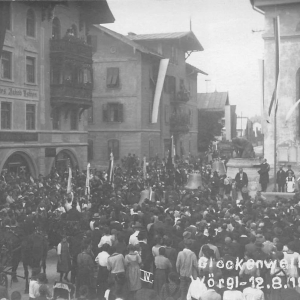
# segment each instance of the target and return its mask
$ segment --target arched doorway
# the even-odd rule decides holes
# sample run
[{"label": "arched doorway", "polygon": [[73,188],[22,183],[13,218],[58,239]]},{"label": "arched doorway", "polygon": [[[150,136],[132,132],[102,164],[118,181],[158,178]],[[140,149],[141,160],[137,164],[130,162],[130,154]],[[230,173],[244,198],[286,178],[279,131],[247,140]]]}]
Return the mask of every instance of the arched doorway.
[{"label": "arched doorway", "polygon": [[36,172],[33,161],[32,160],[29,155],[21,151],[16,151],[8,157],[8,158],[5,162],[2,169],[3,172],[8,172],[15,175],[22,175],[22,174],[26,175],[30,175],[34,177],[36,177]]},{"label": "arched doorway", "polygon": [[65,172],[68,168],[69,166],[73,169],[77,167],[78,167],[78,162],[75,155],[70,151],[68,150],[62,150],[56,155],[55,160],[53,167],[60,173],[61,172]]}]

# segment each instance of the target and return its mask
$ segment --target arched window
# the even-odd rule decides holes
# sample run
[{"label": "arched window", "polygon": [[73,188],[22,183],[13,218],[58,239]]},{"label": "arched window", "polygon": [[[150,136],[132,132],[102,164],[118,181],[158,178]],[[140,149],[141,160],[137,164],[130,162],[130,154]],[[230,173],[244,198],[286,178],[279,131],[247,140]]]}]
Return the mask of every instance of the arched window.
[{"label": "arched window", "polygon": [[26,23],[26,35],[31,37],[35,37],[35,15],[33,10],[31,9],[30,8],[27,12]]},{"label": "arched window", "polygon": [[108,157],[110,158],[111,151],[113,153],[114,159],[114,160],[118,160],[119,158],[119,140],[115,139],[113,139],[108,141]]},{"label": "arched window", "polygon": [[78,37],[78,34],[77,27],[74,23],[72,26],[73,33],[75,37]]},{"label": "arched window", "polygon": [[58,39],[62,38],[61,37],[60,21],[56,16],[53,20],[52,25],[52,38],[57,40]]}]

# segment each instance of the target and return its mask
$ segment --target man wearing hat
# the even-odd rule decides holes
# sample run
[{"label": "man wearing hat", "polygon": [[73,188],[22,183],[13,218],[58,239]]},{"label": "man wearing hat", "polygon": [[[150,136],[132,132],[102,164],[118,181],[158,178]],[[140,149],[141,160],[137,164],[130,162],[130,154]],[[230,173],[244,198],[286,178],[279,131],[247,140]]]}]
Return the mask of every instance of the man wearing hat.
[{"label": "man wearing hat", "polygon": [[260,175],[259,184],[260,182],[261,186],[262,192],[266,192],[267,186],[269,182],[269,177],[270,165],[268,164],[266,159],[264,159],[262,164],[260,166],[260,170],[258,172]]},{"label": "man wearing hat", "polygon": [[279,171],[278,169],[276,179],[278,187],[278,192],[285,192],[285,188],[286,182],[287,173],[283,170],[283,166],[281,165],[280,164]]},{"label": "man wearing hat", "polygon": [[287,178],[290,173],[293,177],[295,177],[295,173],[294,172],[291,168],[291,165],[286,166],[288,167],[287,171],[286,172],[286,176]]}]

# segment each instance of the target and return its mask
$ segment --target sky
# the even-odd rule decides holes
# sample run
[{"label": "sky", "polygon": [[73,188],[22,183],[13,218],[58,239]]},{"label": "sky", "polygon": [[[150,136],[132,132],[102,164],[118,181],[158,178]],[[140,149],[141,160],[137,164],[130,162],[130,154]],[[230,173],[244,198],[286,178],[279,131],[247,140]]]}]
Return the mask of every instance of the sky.
[{"label": "sky", "polygon": [[237,105],[237,114],[249,117],[260,114],[261,100],[258,60],[263,58],[263,42],[262,37],[264,26],[264,16],[253,10],[249,0],[107,0],[111,10],[116,20],[114,24],[106,24],[105,26],[126,36],[130,31],[137,34],[175,32],[189,31],[191,18],[192,30],[204,48],[204,52],[194,52],[187,61],[210,75],[198,75],[198,92],[228,91],[230,104]]}]

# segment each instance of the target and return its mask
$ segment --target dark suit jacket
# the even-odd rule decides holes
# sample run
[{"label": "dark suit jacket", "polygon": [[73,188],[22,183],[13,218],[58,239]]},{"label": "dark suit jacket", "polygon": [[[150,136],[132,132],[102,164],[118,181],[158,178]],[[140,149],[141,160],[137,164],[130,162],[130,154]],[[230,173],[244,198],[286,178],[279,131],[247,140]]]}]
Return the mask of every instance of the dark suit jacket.
[{"label": "dark suit jacket", "polygon": [[277,184],[281,185],[285,185],[286,183],[286,178],[287,176],[285,171],[283,170],[279,170],[277,173]]},{"label": "dark suit jacket", "polygon": [[247,187],[248,183],[248,177],[246,173],[244,172],[243,171],[242,181],[240,178],[240,173],[237,173],[237,174],[235,178],[235,180],[237,184],[237,188],[240,189],[244,186],[246,185]]}]

